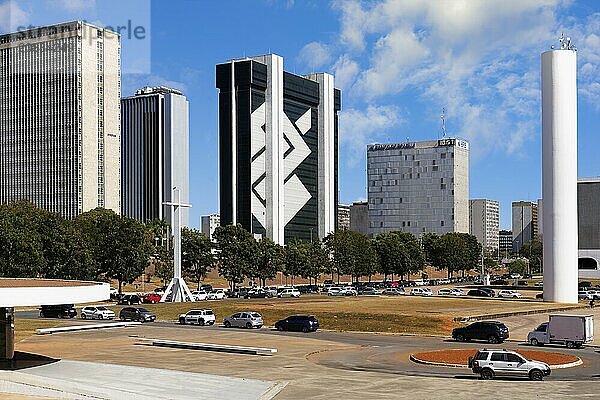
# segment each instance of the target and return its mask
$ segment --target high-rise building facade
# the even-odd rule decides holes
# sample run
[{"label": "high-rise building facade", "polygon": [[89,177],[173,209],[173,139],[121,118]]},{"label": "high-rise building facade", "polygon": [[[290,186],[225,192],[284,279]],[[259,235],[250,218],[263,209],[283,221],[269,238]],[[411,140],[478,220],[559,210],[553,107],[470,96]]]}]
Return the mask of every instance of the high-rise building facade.
[{"label": "high-rise building facade", "polygon": [[578,179],[578,236],[579,276],[583,278],[600,278],[600,178],[584,178]]},{"label": "high-rise building facade", "polygon": [[[179,91],[163,87],[147,87],[137,91],[134,96],[122,98],[122,214],[146,222],[155,219],[164,219],[171,223],[172,207],[162,204],[170,201],[185,203],[189,203],[189,105],[185,96]],[[181,208],[181,226],[189,226],[189,212],[187,208]]]},{"label": "high-rise building facade", "polygon": [[215,241],[213,236],[216,228],[220,226],[220,218],[219,214],[210,214],[212,215],[201,216],[201,232],[208,238],[212,241]]},{"label": "high-rise building facade", "polygon": [[97,207],[104,207],[120,213],[120,140],[120,37],[116,32],[78,21],[0,35],[0,202],[5,203],[17,200],[28,200],[49,211],[59,213],[67,218],[73,218],[81,213]]},{"label": "high-rise building facade", "polygon": [[418,237],[427,232],[442,234],[449,232],[469,233],[469,146],[466,140],[450,138],[432,141],[408,142],[393,144],[379,144],[369,145],[367,149],[367,169],[370,234],[376,234],[380,232],[397,231],[410,232]]},{"label": "high-rise building facade", "polygon": [[294,237],[306,240],[323,237],[335,230],[337,217],[338,112],[341,106],[341,94],[334,86],[333,76],[325,73],[300,76],[283,71],[283,58],[273,54],[231,61],[216,66],[216,85],[219,90],[220,216],[222,225],[240,224],[257,237],[265,236],[282,245]]},{"label": "high-rise building facade", "polygon": [[513,241],[513,236],[512,231],[504,230],[500,230],[498,234],[499,238],[499,246],[500,256],[507,259],[512,251]]},{"label": "high-rise building facade", "polygon": [[354,202],[350,207],[350,230],[362,233],[365,235],[369,234],[368,207],[368,202],[364,201]]},{"label": "high-rise building facade", "polygon": [[476,237],[485,250],[491,251],[496,255],[499,250],[499,240],[498,236],[499,230],[499,205],[498,201],[485,199],[474,199],[470,201],[470,233]]},{"label": "high-rise building facade", "polygon": [[538,236],[538,206],[536,202],[522,201],[512,203],[512,221],[513,243],[513,251],[518,252],[524,244],[529,243]]},{"label": "high-rise building facade", "polygon": [[350,226],[350,206],[348,205],[342,204],[338,204],[337,219],[337,229],[340,230],[349,230]]}]

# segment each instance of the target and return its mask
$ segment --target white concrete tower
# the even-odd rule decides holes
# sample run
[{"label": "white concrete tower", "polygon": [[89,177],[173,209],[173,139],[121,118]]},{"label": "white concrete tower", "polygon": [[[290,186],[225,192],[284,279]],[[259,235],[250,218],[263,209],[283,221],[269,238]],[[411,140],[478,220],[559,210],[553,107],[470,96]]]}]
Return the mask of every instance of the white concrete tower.
[{"label": "white concrete tower", "polygon": [[577,100],[576,69],[576,49],[564,35],[560,38],[561,48],[544,52],[541,57],[542,69],[542,144],[543,222],[543,235],[544,301],[567,303],[578,303],[578,225],[577,202]]}]

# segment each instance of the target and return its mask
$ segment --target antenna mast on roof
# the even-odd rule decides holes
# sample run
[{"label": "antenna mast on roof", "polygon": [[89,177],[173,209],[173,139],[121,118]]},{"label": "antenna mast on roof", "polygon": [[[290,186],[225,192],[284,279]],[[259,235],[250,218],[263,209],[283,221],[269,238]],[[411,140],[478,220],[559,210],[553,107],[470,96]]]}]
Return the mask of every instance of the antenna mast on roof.
[{"label": "antenna mast on roof", "polygon": [[441,120],[440,133],[439,131],[440,138],[444,138],[446,135],[446,130],[445,121],[446,115],[445,117],[446,112],[446,108],[444,106],[442,109],[441,117],[440,115]]}]

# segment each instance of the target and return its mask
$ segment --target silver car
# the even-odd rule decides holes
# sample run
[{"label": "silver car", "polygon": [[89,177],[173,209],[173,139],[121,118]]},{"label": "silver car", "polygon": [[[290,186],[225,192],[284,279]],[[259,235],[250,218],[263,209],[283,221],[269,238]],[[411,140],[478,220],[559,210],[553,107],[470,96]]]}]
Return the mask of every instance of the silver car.
[{"label": "silver car", "polygon": [[231,316],[224,318],[224,325],[226,328],[235,327],[241,327],[250,329],[253,328],[261,328],[264,323],[261,315],[255,312],[246,311],[248,312],[243,312],[237,313]]},{"label": "silver car", "polygon": [[105,307],[101,306],[95,307],[97,306],[87,306],[82,308],[80,315],[81,319],[115,319],[115,313]]}]

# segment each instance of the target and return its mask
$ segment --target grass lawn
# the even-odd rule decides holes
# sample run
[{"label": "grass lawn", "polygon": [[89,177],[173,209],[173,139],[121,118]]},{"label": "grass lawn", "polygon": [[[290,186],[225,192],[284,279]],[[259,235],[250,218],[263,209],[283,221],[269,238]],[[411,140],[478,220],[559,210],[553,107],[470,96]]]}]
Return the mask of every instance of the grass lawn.
[{"label": "grass lawn", "polygon": [[60,324],[61,322],[57,320],[33,319],[24,319],[16,318],[15,321],[15,335],[14,339],[15,343],[17,343],[35,334],[36,329],[45,328],[49,328],[54,327]]},{"label": "grass lawn", "polygon": [[[210,308],[216,313],[217,323],[222,323],[223,318],[240,311],[255,311],[262,314],[266,325],[273,325],[275,321],[292,314],[314,314],[319,320],[322,328],[332,330],[446,335],[459,324],[453,321],[455,317],[516,311],[546,309],[558,306],[541,302],[506,300],[486,300],[467,298],[431,298],[404,296],[392,297],[348,297],[304,296],[298,299],[229,299],[218,301],[187,303],[167,303],[143,306],[156,313],[158,320],[177,320],[179,315],[195,308]],[[121,307],[112,307],[117,315]]]}]

